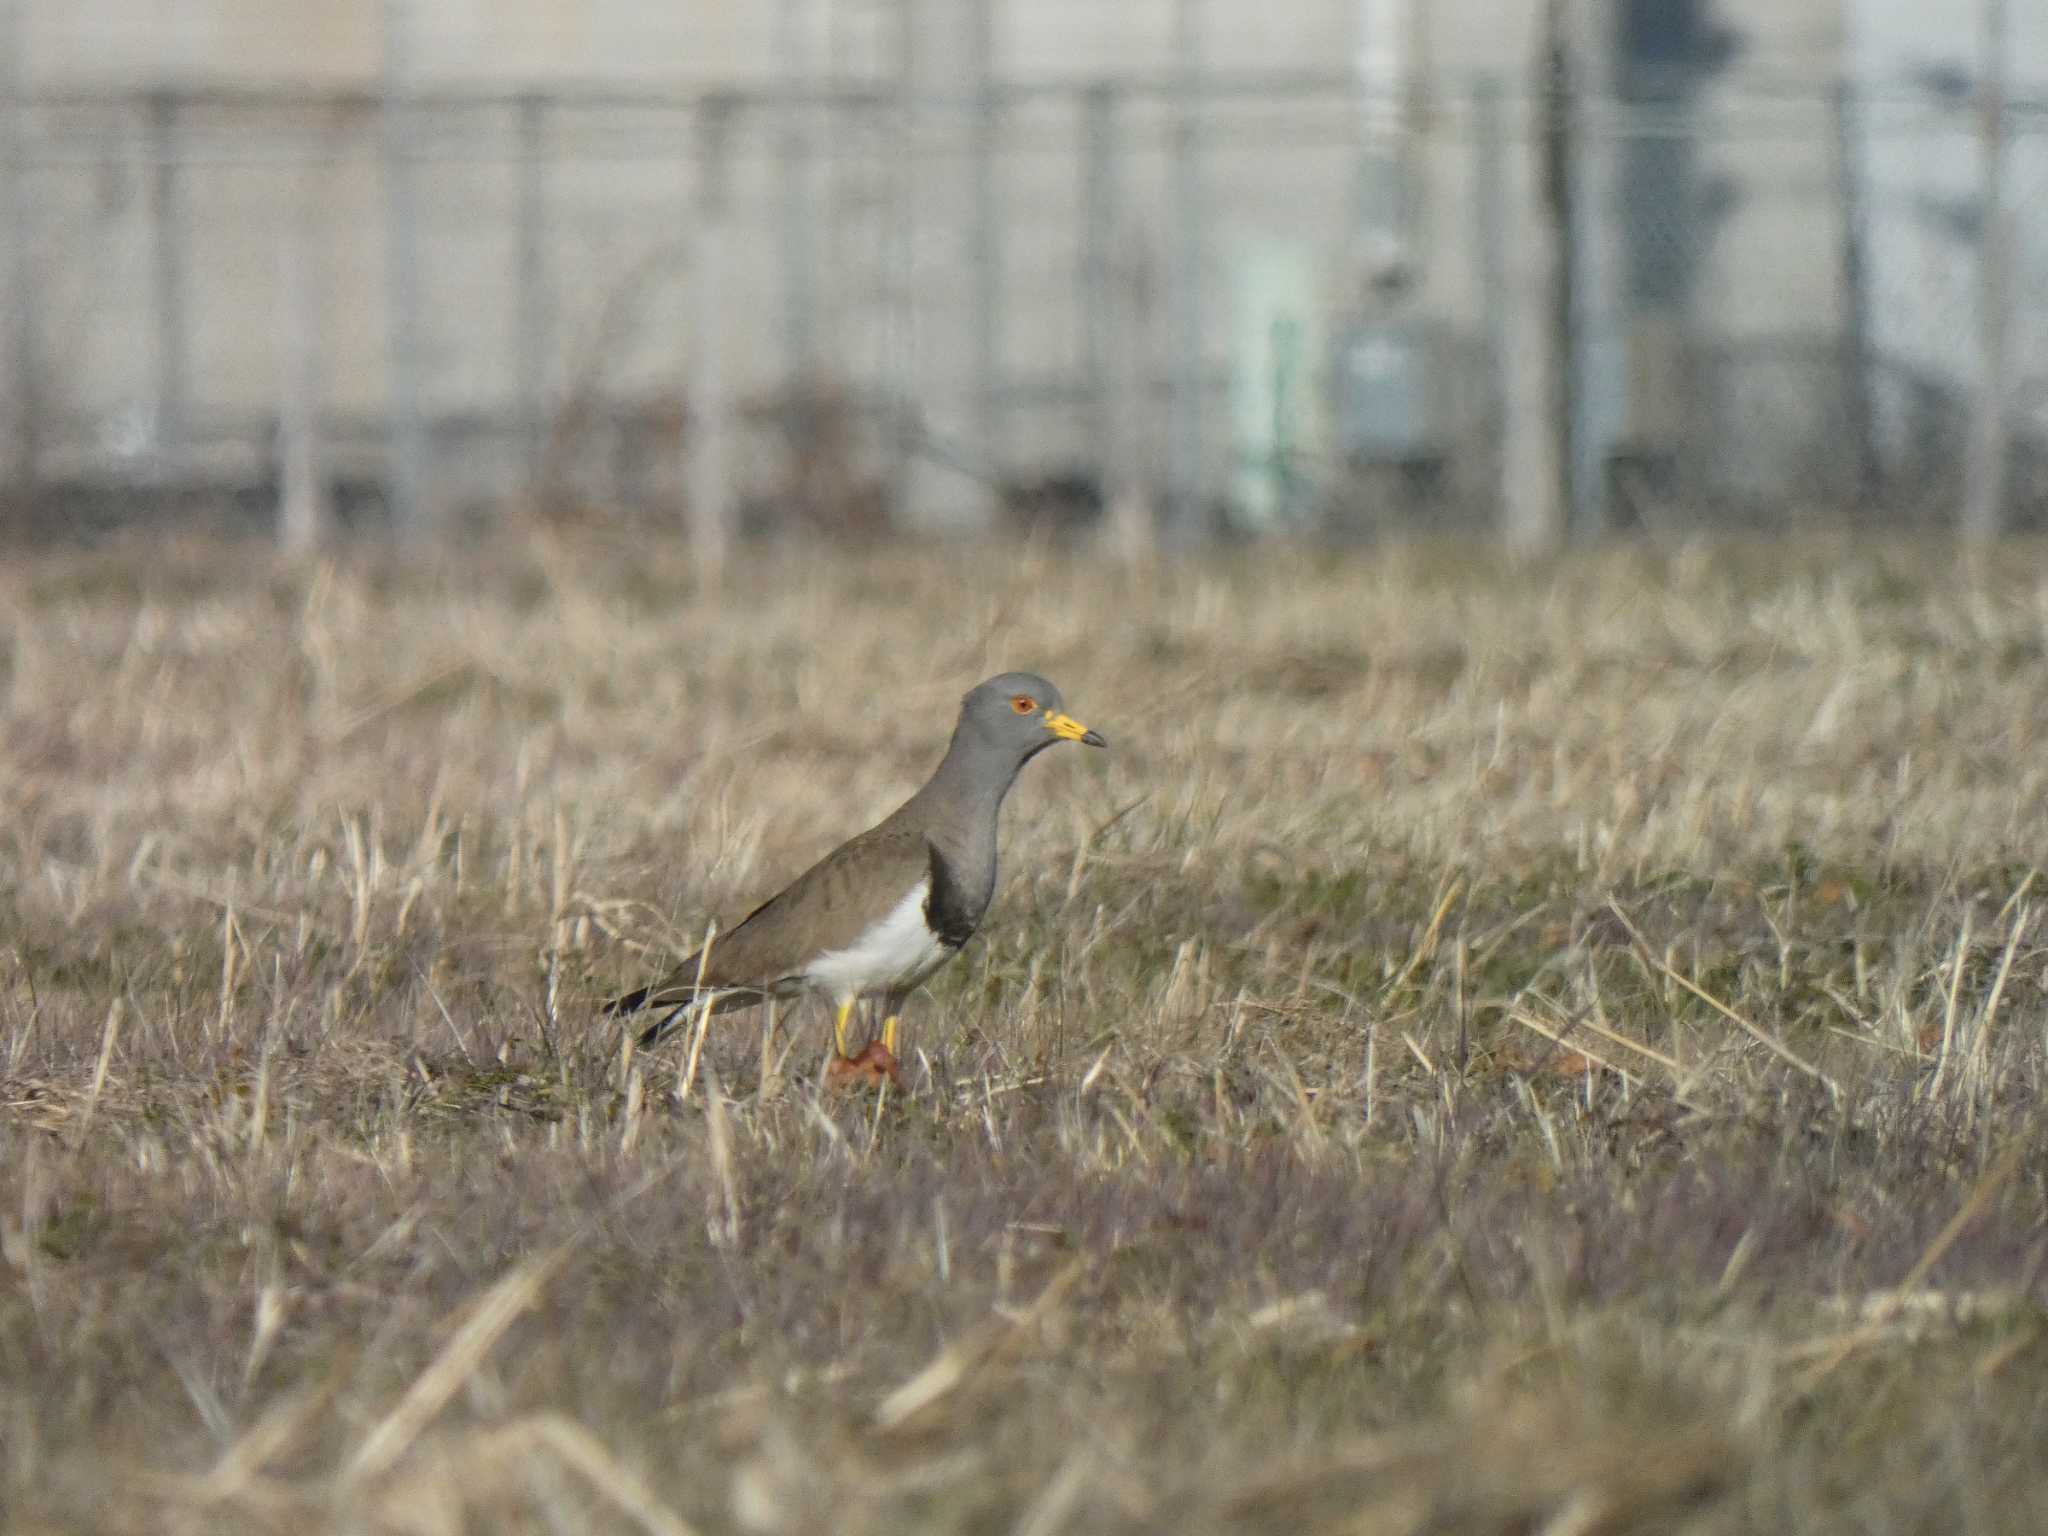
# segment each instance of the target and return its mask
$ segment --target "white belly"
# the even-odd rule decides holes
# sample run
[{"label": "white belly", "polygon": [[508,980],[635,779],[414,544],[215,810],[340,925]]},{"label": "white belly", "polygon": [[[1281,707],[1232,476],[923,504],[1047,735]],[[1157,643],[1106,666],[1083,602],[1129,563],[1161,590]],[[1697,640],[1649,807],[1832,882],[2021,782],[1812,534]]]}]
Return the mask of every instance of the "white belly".
[{"label": "white belly", "polygon": [[847,947],[819,955],[804,971],[804,981],[840,1001],[867,993],[913,987],[952,954],[928,928],[924,909],[930,886],[927,879],[914,886],[890,912]]}]

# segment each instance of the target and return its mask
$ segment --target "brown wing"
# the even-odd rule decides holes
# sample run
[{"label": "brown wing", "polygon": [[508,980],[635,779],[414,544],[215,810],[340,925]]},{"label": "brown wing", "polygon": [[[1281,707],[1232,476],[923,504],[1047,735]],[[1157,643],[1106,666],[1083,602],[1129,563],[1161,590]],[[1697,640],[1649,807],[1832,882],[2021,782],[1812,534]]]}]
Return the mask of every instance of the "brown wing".
[{"label": "brown wing", "polygon": [[729,1003],[721,999],[720,1010],[748,1005],[792,986],[805,963],[819,953],[847,947],[895,906],[912,886],[930,874],[930,849],[923,837],[893,817],[834,850],[729,931],[714,936],[707,959],[695,953],[655,984],[613,1001],[607,1013],[628,1013],[644,1007],[679,1006],[696,997],[700,976],[704,989],[738,993]]}]

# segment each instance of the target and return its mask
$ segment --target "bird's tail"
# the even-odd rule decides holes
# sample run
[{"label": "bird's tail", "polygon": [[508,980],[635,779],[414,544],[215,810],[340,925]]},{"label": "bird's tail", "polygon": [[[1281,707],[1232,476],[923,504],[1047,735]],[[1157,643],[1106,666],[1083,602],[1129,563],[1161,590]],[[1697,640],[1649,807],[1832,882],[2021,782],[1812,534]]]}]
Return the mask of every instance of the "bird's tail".
[{"label": "bird's tail", "polygon": [[647,1006],[656,988],[650,984],[610,1000],[603,1007],[602,1012],[607,1016],[622,1016],[637,1012]]},{"label": "bird's tail", "polygon": [[637,1048],[644,1051],[653,1049],[678,1028],[692,1019],[701,1008],[694,998],[669,1009],[653,1023],[642,1030],[637,1041]]},{"label": "bird's tail", "polygon": [[639,1033],[638,1048],[650,1049],[707,1011],[716,1014],[753,1006],[764,1000],[766,994],[756,989],[697,987],[694,983],[656,984],[634,990],[608,1002],[603,1011],[608,1016],[625,1016],[651,1007],[664,1010],[659,1018]]}]

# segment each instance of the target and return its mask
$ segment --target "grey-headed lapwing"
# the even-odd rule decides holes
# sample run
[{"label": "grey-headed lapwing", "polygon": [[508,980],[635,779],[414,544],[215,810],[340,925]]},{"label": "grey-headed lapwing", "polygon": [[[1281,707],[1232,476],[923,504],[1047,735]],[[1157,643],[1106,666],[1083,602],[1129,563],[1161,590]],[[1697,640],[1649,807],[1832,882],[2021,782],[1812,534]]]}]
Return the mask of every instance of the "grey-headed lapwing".
[{"label": "grey-headed lapwing", "polygon": [[[928,782],[885,820],[831,852],[730,930],[715,934],[707,952],[691,955],[660,981],[612,1001],[606,1012],[620,1015],[652,1007],[667,1011],[639,1037],[646,1049],[698,1017],[805,994],[821,995],[835,1007],[836,1075],[895,1075],[899,1013],[908,994],[969,941],[983,920],[996,888],[999,808],[1025,762],[1061,740],[1106,747],[1105,738],[1065,713],[1061,694],[1047,679],[1016,671],[993,677],[966,693],[948,751]],[[863,999],[879,999],[884,1020],[881,1039],[849,1057],[847,1023]]]}]

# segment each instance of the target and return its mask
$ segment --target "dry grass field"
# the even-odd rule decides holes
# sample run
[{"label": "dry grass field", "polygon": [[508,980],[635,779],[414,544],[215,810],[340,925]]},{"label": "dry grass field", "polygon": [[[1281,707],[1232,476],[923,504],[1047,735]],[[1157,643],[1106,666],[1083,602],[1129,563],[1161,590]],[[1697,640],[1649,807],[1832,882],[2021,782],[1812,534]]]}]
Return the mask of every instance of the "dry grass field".
[{"label": "dry grass field", "polygon": [[[683,554],[576,535],[439,566],[353,553],[298,570],[242,545],[17,557],[0,570],[0,1530],[11,1532],[1353,1532],[1365,1536],[2048,1530],[2048,880],[2048,562],[2021,546],[1974,570],[1938,546],[1625,549],[1528,572],[1429,546],[1346,556],[1240,552],[1132,575],[1046,549],[756,553],[718,594],[697,589]],[[1113,748],[1034,762],[1006,810],[1004,882],[985,932],[912,1008],[901,1094],[821,1091],[823,1017],[720,1020],[690,1074],[687,1043],[634,1057],[597,1007],[893,805],[935,762],[965,686],[1009,666],[1044,670]]]}]

